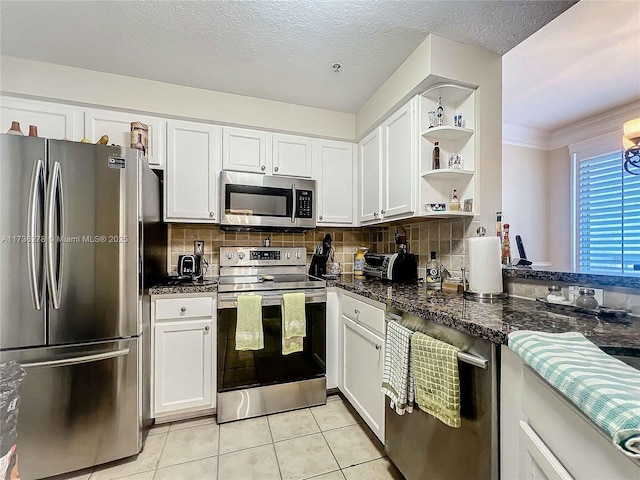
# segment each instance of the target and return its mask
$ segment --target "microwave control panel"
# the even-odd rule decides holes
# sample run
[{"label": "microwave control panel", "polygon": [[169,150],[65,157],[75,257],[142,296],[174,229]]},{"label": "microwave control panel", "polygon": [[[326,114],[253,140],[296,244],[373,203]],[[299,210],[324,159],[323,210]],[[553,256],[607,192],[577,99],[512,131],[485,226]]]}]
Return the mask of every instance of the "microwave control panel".
[{"label": "microwave control panel", "polygon": [[313,209],[312,205],[313,201],[312,190],[296,190],[296,203],[297,207],[296,212],[296,217],[301,218],[313,218]]}]

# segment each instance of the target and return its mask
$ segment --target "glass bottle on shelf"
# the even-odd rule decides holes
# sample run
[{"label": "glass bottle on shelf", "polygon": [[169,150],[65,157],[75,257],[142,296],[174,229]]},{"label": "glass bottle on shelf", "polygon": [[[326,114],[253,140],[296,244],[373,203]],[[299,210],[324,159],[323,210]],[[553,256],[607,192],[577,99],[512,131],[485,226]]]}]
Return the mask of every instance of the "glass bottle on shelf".
[{"label": "glass bottle on shelf", "polygon": [[436,110],[437,120],[437,126],[442,126],[444,123],[442,100],[440,96],[439,96]]},{"label": "glass bottle on shelf", "polygon": [[432,169],[435,170],[440,169],[440,153],[439,142],[435,141],[437,142],[434,142],[434,147],[432,157]]},{"label": "glass bottle on shelf", "polygon": [[454,211],[460,211],[460,202],[459,202],[457,189],[454,189],[453,191],[451,200],[449,204],[449,210]]},{"label": "glass bottle on shelf", "polygon": [[502,264],[506,266],[511,266],[510,240],[509,237],[509,224],[505,223],[503,226],[502,256]]},{"label": "glass bottle on shelf", "polygon": [[497,217],[496,220],[496,234],[499,238],[502,243],[502,213],[503,212],[499,211],[495,213]]}]

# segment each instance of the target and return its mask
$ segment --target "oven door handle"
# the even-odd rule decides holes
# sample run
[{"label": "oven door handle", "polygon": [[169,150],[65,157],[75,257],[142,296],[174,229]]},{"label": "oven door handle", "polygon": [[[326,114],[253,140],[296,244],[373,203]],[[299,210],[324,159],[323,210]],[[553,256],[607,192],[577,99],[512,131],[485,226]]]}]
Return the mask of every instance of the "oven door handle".
[{"label": "oven door handle", "polygon": [[[237,308],[237,298],[239,294],[235,293],[224,294],[218,293],[217,302],[218,300],[218,309],[232,309]],[[262,294],[262,306],[276,306],[282,304],[283,294],[281,293],[277,293],[275,294]],[[326,292],[323,290],[319,292],[305,292],[305,303],[326,303]]]}]

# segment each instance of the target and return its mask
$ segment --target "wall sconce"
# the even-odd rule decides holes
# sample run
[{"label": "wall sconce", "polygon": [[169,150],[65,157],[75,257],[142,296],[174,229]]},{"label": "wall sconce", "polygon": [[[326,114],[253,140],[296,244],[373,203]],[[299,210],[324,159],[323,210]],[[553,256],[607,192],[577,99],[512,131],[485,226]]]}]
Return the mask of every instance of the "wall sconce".
[{"label": "wall sconce", "polygon": [[[636,119],[625,122],[623,127],[624,167],[629,174],[640,175],[640,118],[636,118]],[[632,172],[629,168],[634,168],[638,170]]]}]

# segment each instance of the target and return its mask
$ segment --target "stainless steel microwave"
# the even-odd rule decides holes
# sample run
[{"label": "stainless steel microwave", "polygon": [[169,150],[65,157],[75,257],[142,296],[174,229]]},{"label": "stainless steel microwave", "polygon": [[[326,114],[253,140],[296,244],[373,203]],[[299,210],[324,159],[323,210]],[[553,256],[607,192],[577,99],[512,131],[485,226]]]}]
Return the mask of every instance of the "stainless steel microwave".
[{"label": "stainless steel microwave", "polygon": [[221,228],[225,230],[252,231],[302,231],[315,228],[315,208],[316,204],[315,193],[316,180],[287,177],[267,176],[263,174],[221,171],[221,222]]}]

